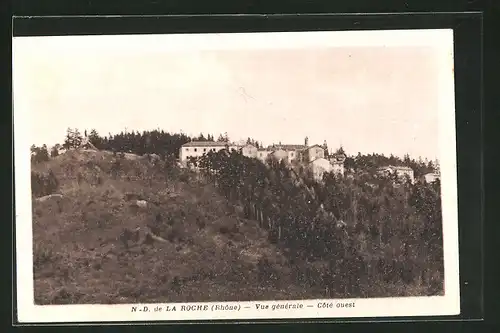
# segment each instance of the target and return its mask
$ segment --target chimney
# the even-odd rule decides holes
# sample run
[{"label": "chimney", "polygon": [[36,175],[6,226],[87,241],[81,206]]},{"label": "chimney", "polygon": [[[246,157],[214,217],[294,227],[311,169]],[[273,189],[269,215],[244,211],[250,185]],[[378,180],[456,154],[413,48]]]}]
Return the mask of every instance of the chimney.
[{"label": "chimney", "polygon": [[308,138],[306,135],[304,143],[307,148],[308,146]]}]

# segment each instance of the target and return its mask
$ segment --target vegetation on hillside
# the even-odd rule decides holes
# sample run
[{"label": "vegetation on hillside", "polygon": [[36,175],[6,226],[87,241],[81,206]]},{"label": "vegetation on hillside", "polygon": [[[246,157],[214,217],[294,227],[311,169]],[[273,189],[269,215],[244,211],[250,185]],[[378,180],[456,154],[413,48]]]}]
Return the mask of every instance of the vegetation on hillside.
[{"label": "vegetation on hillside", "polygon": [[[53,304],[224,301],[271,299],[306,298],[312,292],[293,282],[290,273],[290,265],[280,249],[269,243],[267,232],[255,221],[246,219],[238,214],[241,210],[219,195],[213,186],[202,181],[197,174],[185,169],[180,169],[171,161],[125,156],[103,151],[71,150],[46,162],[34,163],[32,173],[39,175],[53,174],[57,181],[56,186],[34,180],[33,186],[42,188],[33,195],[33,246],[35,303],[40,304]],[[270,272],[275,277],[271,283],[261,277]],[[139,228],[140,236],[134,239],[133,234]]]},{"label": "vegetation on hillside", "polygon": [[207,154],[199,160],[198,167],[228,200],[243,206],[247,218],[257,219],[262,227],[268,230],[271,241],[285,250],[289,260],[298,264],[293,270],[297,275],[297,283],[307,283],[311,288],[323,289],[326,297],[373,297],[413,295],[431,295],[443,292],[443,259],[440,185],[439,181],[430,184],[419,182],[413,184],[397,178],[383,177],[361,171],[351,178],[326,174],[322,183],[314,182],[306,172],[299,174],[282,163],[273,162],[267,167],[255,159],[248,158],[237,152],[220,152]]},{"label": "vegetation on hillside", "polygon": [[[56,205],[50,200],[33,202],[35,297],[37,303],[93,303],[161,301],[196,301],[273,299],[408,296],[443,294],[443,260],[440,182],[410,184],[397,178],[377,176],[373,169],[387,164],[412,166],[417,177],[436,167],[430,162],[374,154],[349,156],[346,165],[349,177],[326,174],[322,183],[315,182],[306,170],[290,170],[284,163],[271,162],[268,166],[235,152],[210,153],[195,161],[200,173],[177,167],[175,156],[183,143],[198,139],[181,134],[171,134],[160,131],[123,133],[102,138],[92,130],[89,137],[94,145],[103,151],[94,152],[71,150],[58,156],[37,158],[38,151],[33,151],[32,187],[35,198],[56,192],[62,194]],[[131,230],[144,225],[167,242],[137,243],[130,247],[119,240],[124,229]],[[147,208],[137,207],[136,200],[146,200]],[[126,157],[121,151],[136,153],[136,157]],[[148,154],[159,154],[158,160]]]}]

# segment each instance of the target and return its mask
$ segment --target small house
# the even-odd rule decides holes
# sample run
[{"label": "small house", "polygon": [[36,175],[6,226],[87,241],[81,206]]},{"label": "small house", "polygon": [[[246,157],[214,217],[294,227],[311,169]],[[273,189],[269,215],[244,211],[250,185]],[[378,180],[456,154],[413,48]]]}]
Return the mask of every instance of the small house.
[{"label": "small house", "polygon": [[324,158],[320,157],[315,159],[309,163],[309,167],[312,172],[314,179],[319,182],[322,181],[324,173],[331,172],[335,169],[334,168],[330,161]]},{"label": "small house", "polygon": [[193,157],[200,157],[206,154],[210,151],[217,152],[225,148],[227,144],[226,142],[202,141],[191,141],[181,146],[179,153],[179,160],[184,163],[188,158]]},{"label": "small house", "polygon": [[412,168],[401,166],[385,166],[377,169],[377,173],[383,175],[387,175],[394,174],[394,173],[400,178],[405,178],[406,176],[409,177],[411,183],[413,184],[414,182],[414,172]]},{"label": "small house", "polygon": [[435,182],[435,181],[440,179],[440,175],[438,173],[432,172],[430,173],[426,173],[428,174],[423,175],[423,180],[427,183],[431,183]]},{"label": "small house", "polygon": [[250,144],[245,144],[241,149],[242,155],[251,158],[256,158],[258,153],[258,148]]},{"label": "small house", "polygon": [[287,162],[288,160],[288,156],[289,156],[288,152],[280,148],[275,150],[269,154],[269,157],[279,162],[283,161]]},{"label": "small house", "polygon": [[324,158],[325,156],[325,150],[322,146],[318,145],[315,145],[308,147],[302,151],[302,157],[304,162],[311,162],[319,158]]}]

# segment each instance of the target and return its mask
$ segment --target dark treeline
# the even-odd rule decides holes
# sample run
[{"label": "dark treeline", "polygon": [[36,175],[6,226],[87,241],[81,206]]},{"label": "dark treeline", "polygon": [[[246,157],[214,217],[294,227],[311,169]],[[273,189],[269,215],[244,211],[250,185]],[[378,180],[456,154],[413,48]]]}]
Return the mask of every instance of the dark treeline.
[{"label": "dark treeline", "polygon": [[[419,182],[413,185],[397,178],[382,177],[365,173],[357,173],[351,178],[326,174],[323,183],[313,182],[307,171],[293,171],[283,163],[271,162],[268,167],[255,159],[247,158],[237,152],[228,153],[224,150],[217,153],[210,153],[200,158],[197,164],[200,170],[219,190],[228,199],[243,206],[246,217],[258,220],[262,227],[268,229],[270,240],[281,247],[295,266],[294,275],[298,283],[305,283],[327,297],[430,295],[443,292],[443,258],[441,222],[440,183],[436,182],[429,184]],[[263,278],[270,279],[278,274],[264,270]],[[261,267],[270,266],[263,260]]]},{"label": "dark treeline", "polygon": [[46,145],[45,144],[40,147],[35,146],[37,145],[32,145],[30,149],[31,153],[31,162],[38,163],[46,161],[50,160],[49,159],[49,153]]},{"label": "dark treeline", "polygon": [[[119,152],[127,152],[140,155],[149,154],[157,154],[161,156],[174,156],[178,159],[179,150],[183,144],[192,141],[214,141],[214,136],[210,134],[205,135],[201,133],[197,136],[190,137],[190,136],[183,134],[165,132],[164,130],[158,130],[144,131],[141,133],[137,131],[123,131],[117,134],[110,133],[106,136],[102,136],[94,129],[82,133],[76,128],[68,128],[64,140],[63,144],[57,144],[52,147],[50,154],[53,157],[57,156],[60,148],[68,149],[79,147],[85,136],[97,149]],[[32,159],[33,162],[39,162],[48,160],[49,154],[46,145],[39,147],[34,145],[31,147]],[[228,141],[229,139],[227,135],[220,134],[217,141]]]},{"label": "dark treeline", "polygon": [[[114,151],[128,152],[141,155],[146,154],[157,154],[161,156],[172,156],[179,157],[179,150],[183,144],[193,141],[209,141],[228,142],[231,140],[226,133],[220,134],[216,140],[212,134],[206,134],[201,133],[197,136],[189,136],[185,134],[171,133],[160,130],[144,131],[141,133],[137,131],[123,132],[113,135],[111,133],[107,136],[102,137],[93,128],[88,136],[90,142],[95,145],[98,149]],[[254,139],[248,138],[247,142],[258,146],[258,142]]]},{"label": "dark treeline", "polygon": [[89,141],[98,149],[103,150],[134,153],[139,155],[156,153],[161,156],[174,156],[178,157],[180,147],[184,144],[194,140],[185,134],[173,134],[160,130],[144,131],[140,133],[136,131],[128,132],[122,132],[118,134],[101,137],[95,130],[91,130],[89,137]]}]

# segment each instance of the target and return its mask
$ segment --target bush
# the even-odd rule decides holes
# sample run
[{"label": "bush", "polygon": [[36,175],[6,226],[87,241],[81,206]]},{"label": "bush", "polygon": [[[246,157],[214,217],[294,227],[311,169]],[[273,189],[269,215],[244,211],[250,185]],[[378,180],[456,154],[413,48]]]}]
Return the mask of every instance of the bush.
[{"label": "bush", "polygon": [[59,182],[53,172],[51,170],[46,174],[39,173],[32,171],[31,174],[31,184],[32,192],[33,196],[38,197],[49,195],[54,193],[58,190],[59,186]]}]

